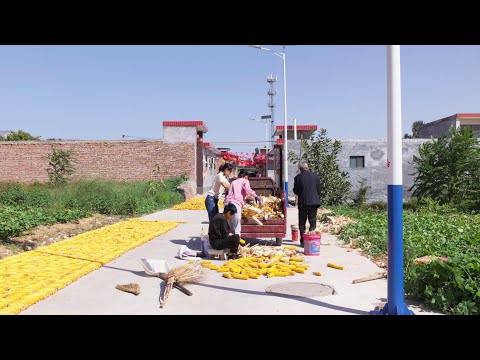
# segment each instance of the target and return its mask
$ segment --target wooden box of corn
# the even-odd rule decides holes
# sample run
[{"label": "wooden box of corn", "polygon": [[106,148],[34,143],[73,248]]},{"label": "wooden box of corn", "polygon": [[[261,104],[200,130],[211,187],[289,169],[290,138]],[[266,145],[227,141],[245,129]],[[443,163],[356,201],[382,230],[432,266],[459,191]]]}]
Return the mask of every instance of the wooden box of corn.
[{"label": "wooden box of corn", "polygon": [[248,179],[251,187],[262,200],[262,205],[255,202],[250,203],[245,205],[242,210],[241,233],[241,238],[276,238],[276,245],[280,246],[284,237],[286,236],[286,205],[284,192],[277,191],[277,186],[273,179],[269,177],[253,177]]}]

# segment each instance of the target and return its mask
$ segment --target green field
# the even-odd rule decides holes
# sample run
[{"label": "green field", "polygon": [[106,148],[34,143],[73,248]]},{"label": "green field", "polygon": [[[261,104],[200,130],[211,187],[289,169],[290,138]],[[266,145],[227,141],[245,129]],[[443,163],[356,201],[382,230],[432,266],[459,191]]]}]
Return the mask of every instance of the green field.
[{"label": "green field", "polygon": [[36,184],[30,185],[15,183],[6,183],[0,184],[0,240],[19,235],[24,231],[42,225],[71,222],[98,213],[108,215],[119,215],[136,216],[161,210],[182,202],[183,194],[176,188],[185,180],[182,178],[173,178],[160,182],[125,182],[94,180],[85,180],[69,183],[60,187],[52,187],[46,184]]},{"label": "green field", "polygon": [[[407,294],[423,300],[431,308],[439,309],[443,312],[449,314],[480,314],[480,214],[469,214],[461,213],[447,206],[440,206],[428,201],[425,205],[404,210],[404,234],[405,290]],[[381,208],[374,210],[369,206],[357,207],[341,206],[343,207],[331,207],[335,214],[349,216],[359,222],[346,225],[343,229],[339,237],[347,242],[352,241],[367,254],[374,256],[385,256],[387,252],[386,232],[387,228],[387,212]],[[428,264],[414,264],[413,259],[428,255],[448,257],[448,263],[437,260]]]}]

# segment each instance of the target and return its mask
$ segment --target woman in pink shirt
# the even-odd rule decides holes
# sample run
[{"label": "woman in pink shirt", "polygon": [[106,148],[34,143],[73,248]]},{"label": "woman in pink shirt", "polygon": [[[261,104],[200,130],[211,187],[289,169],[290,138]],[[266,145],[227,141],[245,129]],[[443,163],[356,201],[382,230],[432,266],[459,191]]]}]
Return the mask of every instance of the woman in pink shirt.
[{"label": "woman in pink shirt", "polygon": [[255,192],[251,188],[248,179],[248,173],[243,169],[238,173],[238,178],[231,183],[230,188],[224,202],[225,205],[229,203],[234,204],[237,209],[237,213],[227,221],[232,231],[233,230],[236,235],[241,235],[241,213],[247,196],[253,196],[260,204],[260,199]]}]

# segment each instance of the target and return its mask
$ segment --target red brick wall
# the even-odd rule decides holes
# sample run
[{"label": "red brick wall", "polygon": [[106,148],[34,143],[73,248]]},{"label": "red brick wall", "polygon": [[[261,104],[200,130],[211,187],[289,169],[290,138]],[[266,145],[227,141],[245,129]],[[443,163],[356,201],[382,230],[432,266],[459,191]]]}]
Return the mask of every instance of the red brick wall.
[{"label": "red brick wall", "polygon": [[173,176],[187,175],[191,179],[195,179],[194,166],[194,143],[165,143],[161,141],[125,141],[74,141],[52,142],[0,142],[0,181],[32,182],[36,180],[42,182],[48,181],[47,169],[48,165],[47,157],[51,152],[52,145],[58,148],[75,150],[77,160],[75,173],[72,178],[84,177],[89,178],[98,177],[106,179],[134,181],[152,179],[152,172],[155,168],[156,163],[160,164],[161,174],[156,179],[162,179]]}]

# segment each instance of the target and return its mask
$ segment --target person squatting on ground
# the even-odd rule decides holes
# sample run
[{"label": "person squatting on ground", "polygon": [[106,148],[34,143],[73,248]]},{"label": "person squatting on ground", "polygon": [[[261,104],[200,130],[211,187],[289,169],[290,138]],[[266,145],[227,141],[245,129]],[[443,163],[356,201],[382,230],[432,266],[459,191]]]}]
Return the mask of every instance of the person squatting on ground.
[{"label": "person squatting on ground", "polygon": [[227,192],[230,187],[230,183],[228,180],[232,170],[232,166],[230,163],[226,163],[220,166],[219,171],[215,177],[211,188],[209,191],[205,200],[205,204],[210,222],[211,222],[214,216],[219,213],[218,204],[219,198],[223,193],[226,188]]},{"label": "person squatting on ground", "polygon": [[310,227],[310,231],[314,231],[316,228],[316,222],[317,210],[320,205],[320,201],[321,185],[319,176],[316,173],[310,172],[307,164],[303,162],[299,165],[300,173],[295,176],[293,191],[298,197],[298,219],[300,235],[300,242],[303,246],[304,240],[304,236],[306,229],[306,223],[307,217]]},{"label": "person squatting on ground", "polygon": [[233,203],[229,203],[224,206],[224,212],[216,214],[210,222],[208,234],[209,234],[209,240],[211,247],[217,250],[230,249],[230,253],[235,254],[237,253],[238,248],[240,240],[240,235],[230,233],[229,228],[227,221],[234,217],[237,212],[237,208]]},{"label": "person squatting on ground", "polygon": [[237,212],[235,214],[228,222],[228,223],[235,234],[240,236],[241,232],[241,215],[243,206],[244,206],[246,197],[249,196],[255,197],[258,202],[261,203],[259,196],[251,189],[250,184],[248,178],[248,173],[242,169],[239,173],[237,179],[232,182],[228,193],[225,198],[225,204],[233,204],[237,208]]}]

